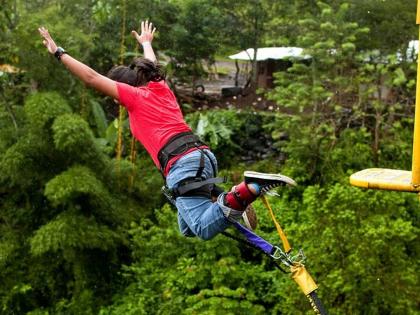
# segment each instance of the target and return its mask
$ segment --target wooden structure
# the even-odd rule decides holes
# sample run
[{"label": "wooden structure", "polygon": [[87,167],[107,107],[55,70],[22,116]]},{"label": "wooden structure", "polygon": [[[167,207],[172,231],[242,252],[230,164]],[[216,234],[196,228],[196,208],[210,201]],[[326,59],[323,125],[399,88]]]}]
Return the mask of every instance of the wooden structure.
[{"label": "wooden structure", "polygon": [[[262,48],[258,48],[257,51],[255,60],[257,61],[257,88],[272,88],[274,85],[274,78],[273,74],[276,72],[283,71],[292,66],[293,62],[309,60],[312,58],[308,55],[304,55],[302,48],[296,47],[266,47]],[[241,60],[250,62],[254,61],[254,48],[250,48],[228,57],[231,59],[236,60]]]}]

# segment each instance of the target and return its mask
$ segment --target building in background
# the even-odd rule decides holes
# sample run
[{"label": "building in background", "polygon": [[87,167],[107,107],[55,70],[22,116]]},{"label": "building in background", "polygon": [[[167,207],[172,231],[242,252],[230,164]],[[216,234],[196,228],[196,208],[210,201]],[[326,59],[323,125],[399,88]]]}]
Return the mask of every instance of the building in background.
[{"label": "building in background", "polygon": [[[303,48],[295,47],[266,47],[262,48],[258,48],[256,57],[257,65],[257,88],[272,88],[274,85],[274,79],[273,74],[276,72],[283,71],[290,67],[295,61],[309,61],[312,57],[303,53]],[[254,48],[250,48],[228,57],[231,59],[237,61],[239,60],[252,62],[254,59]]]}]

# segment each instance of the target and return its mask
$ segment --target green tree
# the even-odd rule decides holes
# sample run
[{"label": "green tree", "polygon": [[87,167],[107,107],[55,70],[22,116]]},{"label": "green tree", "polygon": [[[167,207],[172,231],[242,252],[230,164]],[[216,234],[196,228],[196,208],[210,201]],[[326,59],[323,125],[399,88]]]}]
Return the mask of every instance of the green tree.
[{"label": "green tree", "polygon": [[120,254],[127,247],[127,237],[125,229],[130,221],[139,217],[138,205],[126,193],[128,189],[127,178],[131,171],[129,164],[121,162],[118,173],[114,162],[102,151],[87,123],[79,115],[73,114],[67,102],[58,93],[39,93],[31,96],[25,101],[23,121],[19,121],[21,134],[10,147],[4,149],[0,163],[1,174],[0,179],[2,200],[0,204],[2,263],[4,267],[0,275],[3,284],[1,292],[1,309],[4,314],[23,313],[37,309],[44,309],[54,313],[79,314],[93,314],[98,305],[112,293],[112,286],[117,284],[120,263],[129,257]]},{"label": "green tree", "polygon": [[[271,201],[293,246],[304,250],[308,258],[306,264],[320,287],[319,295],[332,314],[415,314],[418,307],[418,201],[414,195],[359,190],[348,186],[348,175],[356,170],[376,165],[410,169],[415,61],[393,53],[413,36],[415,4],[405,0],[389,2],[365,1],[251,1],[80,1],[3,1],[0,15],[0,63],[9,63],[24,71],[17,74],[0,73],[0,300],[0,314],[46,315],[51,314],[299,314],[312,312],[307,300],[291,280],[274,269],[264,257],[222,236],[206,242],[181,236],[176,225],[176,214],[167,206],[161,207],[160,176],[143,149],[134,166],[123,159],[118,165],[113,159],[116,127],[114,108],[95,94],[88,92],[52,58],[47,57],[35,29],[40,25],[48,26],[68,52],[105,74],[112,66],[139,54],[139,49],[128,31],[138,28],[139,19],[150,18],[159,29],[154,47],[169,64],[170,76],[191,80],[203,74],[203,62],[212,61],[216,52],[268,45],[294,45],[304,47],[314,57],[311,63],[298,63],[277,77],[277,88],[270,94],[284,112],[279,114],[230,110],[215,110],[191,114],[188,119],[192,126],[212,147],[219,157],[222,173],[237,183],[244,169],[284,173],[296,179],[300,185],[294,190],[279,189],[282,198]],[[255,204],[259,218],[258,233],[274,244],[280,242],[267,212],[258,200]],[[127,122],[123,122],[125,139],[129,137]]]},{"label": "green tree", "polygon": [[[113,306],[103,309],[100,314],[175,314],[179,313],[184,314],[269,314],[270,303],[266,296],[274,281],[272,274],[265,269],[266,260],[260,265],[241,260],[241,252],[235,242],[220,236],[209,242],[182,237],[177,230],[175,213],[167,206],[156,211],[157,222],[149,222],[145,221],[141,224],[132,226],[133,246],[136,262],[125,269],[125,275],[131,283],[124,292],[119,295]],[[252,252],[244,250],[247,254],[252,256]]]},{"label": "green tree", "polygon": [[[312,58],[310,62],[296,62],[287,71],[276,73],[276,88],[268,95],[282,107],[293,111],[293,119],[285,123],[290,134],[299,139],[297,143],[292,140],[290,150],[297,154],[296,147],[306,152],[306,159],[302,160],[303,168],[310,171],[305,175],[301,174],[307,178],[326,178],[326,172],[319,169],[320,165],[329,165],[324,161],[331,161],[332,152],[346,128],[361,127],[371,133],[370,142],[375,162],[389,163],[390,159],[382,159],[381,142],[389,136],[398,137],[403,129],[395,129],[401,122],[398,117],[409,117],[413,108],[402,103],[414,104],[412,100],[414,81],[408,78],[413,76],[413,63],[402,62],[395,56],[384,57],[375,53],[358,53],[356,43],[359,36],[366,33],[367,29],[358,27],[357,23],[345,21],[350,7],[344,2],[337,11],[327,4],[319,2],[320,15],[300,20],[299,24],[304,30],[298,38],[298,42]],[[406,145],[404,159],[400,159],[406,166],[410,150]],[[405,120],[405,126],[410,127],[409,120]]]},{"label": "green tree", "polygon": [[359,37],[357,43],[358,49],[367,50],[378,49],[385,54],[392,54],[399,50],[405,51],[410,40],[418,39],[418,27],[416,27],[416,2],[407,0],[394,1],[364,0],[350,0],[351,8],[348,13],[347,20],[352,21],[356,21],[359,25],[370,28],[370,32]]},{"label": "green tree", "polygon": [[[324,289],[322,290],[322,298],[333,314],[414,314],[418,300],[415,291],[419,280],[414,271],[417,267],[416,257],[418,253],[417,235],[418,231],[418,216],[416,212],[419,206],[416,196],[397,192],[363,191],[357,188],[350,188],[345,185],[336,184],[325,188],[309,187],[305,189],[301,214],[302,221],[314,223],[294,225],[297,236],[311,261],[311,268]],[[311,236],[319,241],[310,240]],[[394,294],[399,291],[398,298]]]}]

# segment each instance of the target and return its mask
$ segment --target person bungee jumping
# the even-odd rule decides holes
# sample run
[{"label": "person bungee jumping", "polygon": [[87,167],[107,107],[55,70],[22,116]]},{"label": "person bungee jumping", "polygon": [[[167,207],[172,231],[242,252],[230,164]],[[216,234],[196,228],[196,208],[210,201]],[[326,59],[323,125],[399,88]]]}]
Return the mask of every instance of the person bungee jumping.
[{"label": "person bungee jumping", "polygon": [[[165,75],[157,60],[151,44],[156,30],[149,21],[141,21],[141,35],[135,31],[131,32],[143,49],[144,58],[136,58],[127,66],[116,66],[109,71],[108,76],[103,76],[71,56],[62,48],[57,46],[46,28],[40,26],[38,30],[49,53],[55,56],[73,74],[89,86],[117,101],[127,109],[130,128],[133,135],[144,147],[160,170],[173,197],[178,211],[178,222],[181,233],[186,236],[196,236],[205,240],[210,239],[230,226],[233,221],[238,221],[243,217],[249,222],[251,228],[255,227],[255,214],[252,210],[246,211],[247,207],[262,194],[278,186],[297,185],[294,181],[286,176],[278,174],[270,174],[248,171],[244,171],[244,181],[234,187],[227,193],[215,188],[221,180],[217,178],[217,160],[207,145],[201,142],[184,120],[181,110],[173,93],[165,81]],[[211,198],[212,194],[218,198],[214,202]]]}]

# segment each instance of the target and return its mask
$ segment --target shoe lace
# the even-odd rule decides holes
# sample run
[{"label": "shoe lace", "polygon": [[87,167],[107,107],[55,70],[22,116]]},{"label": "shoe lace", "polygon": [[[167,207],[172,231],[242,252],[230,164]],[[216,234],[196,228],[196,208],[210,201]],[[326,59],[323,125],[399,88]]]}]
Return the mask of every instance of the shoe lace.
[{"label": "shoe lace", "polygon": [[276,197],[280,197],[280,193],[279,195],[276,191],[269,191],[265,193],[266,195]]},{"label": "shoe lace", "polygon": [[271,183],[273,184],[269,184],[263,187],[262,187],[261,191],[262,193],[266,193],[268,191],[281,185],[281,183]]}]

